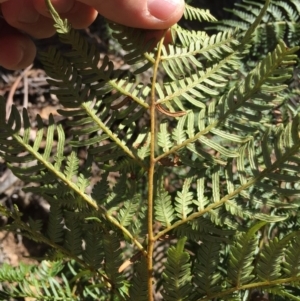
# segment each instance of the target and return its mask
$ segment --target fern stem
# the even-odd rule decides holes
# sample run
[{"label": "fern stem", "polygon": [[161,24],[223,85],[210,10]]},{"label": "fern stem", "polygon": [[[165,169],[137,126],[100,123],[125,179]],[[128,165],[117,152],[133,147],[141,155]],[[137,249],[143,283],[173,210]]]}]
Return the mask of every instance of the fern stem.
[{"label": "fern stem", "polygon": [[267,176],[278,169],[282,163],[287,161],[293,155],[298,152],[300,145],[300,141],[299,144],[296,144],[292,147],[279,159],[274,162],[270,167],[263,170],[256,176],[251,178],[243,185],[234,190],[233,192],[228,194],[222,198],[218,201],[208,206],[204,209],[199,212],[193,213],[183,220],[178,221],[173,224],[169,227],[157,233],[153,238],[154,242],[156,241],[170,231],[176,228],[205,214],[210,212],[215,209],[234,198],[243,191],[253,186]]},{"label": "fern stem", "polygon": [[116,80],[111,80],[107,82],[115,89],[120,92],[121,92],[122,95],[129,97],[134,101],[138,103],[141,106],[147,109],[149,109],[149,105],[145,102],[144,102],[138,97],[129,92],[128,92],[124,89],[120,88],[116,83]]},{"label": "fern stem", "polygon": [[74,183],[69,179],[50,162],[44,159],[43,155],[40,154],[36,151],[29,145],[25,143],[21,137],[17,134],[12,135],[17,142],[21,145],[30,153],[51,172],[59,179],[68,186],[80,196],[86,202],[92,207],[104,213],[105,217],[113,224],[118,228],[126,235],[130,238],[132,242],[136,245],[139,250],[143,252],[145,257],[148,254],[138,240],[134,238],[132,234],[109,215],[105,208],[101,206],[98,206],[96,202],[88,195],[83,191]]},{"label": "fern stem", "polygon": [[81,106],[99,127],[102,130],[122,149],[127,156],[135,160],[137,164],[138,164],[145,170],[146,170],[146,166],[145,165],[138,156],[134,155],[132,151],[123,143],[122,142],[116,134],[115,134],[109,129],[107,127],[100,119],[93,110],[91,110],[89,106],[85,103],[81,104]]},{"label": "fern stem", "polygon": [[[147,168],[140,158],[131,151],[119,138],[109,129],[106,126],[89,106],[88,104],[82,102],[81,106],[99,127],[101,129],[123,150],[126,155],[133,159],[146,171]],[[60,27],[64,28],[63,34],[70,39],[70,44],[72,44],[72,39],[70,35],[68,35],[72,27],[66,25],[69,24],[61,19],[59,15],[56,11],[51,2],[51,0],[45,0],[49,11],[56,23],[61,25]],[[147,109],[149,108],[149,105],[141,100],[140,98],[123,89],[117,85],[116,80],[109,80],[108,83],[114,88],[120,92],[125,96],[129,96],[132,100],[136,102],[141,106]],[[85,60],[90,62],[90,67],[94,64],[90,61],[90,57],[83,54]],[[76,94],[76,98],[80,99],[80,96]],[[58,33],[62,33],[59,30]]]},{"label": "fern stem", "polygon": [[150,162],[148,172],[148,250],[147,259],[148,281],[148,300],[153,301],[153,255],[154,245],[153,220],[154,196],[154,176],[156,160],[155,159],[155,150],[156,142],[155,144],[156,128],[156,91],[155,87],[160,59],[160,55],[162,50],[162,46],[164,41],[165,31],[163,37],[160,41],[158,46],[156,59],[154,65],[152,83],[151,92],[150,115],[151,122],[150,129],[151,130],[150,137]]},{"label": "fern stem", "polygon": [[267,280],[258,282],[254,282],[247,284],[234,287],[230,288],[226,288],[226,290],[224,291],[218,292],[202,298],[195,300],[198,301],[206,301],[212,300],[226,296],[230,295],[235,292],[239,291],[243,291],[251,289],[265,288],[263,287],[269,288],[273,286],[279,286],[285,284],[295,283],[299,283],[299,276],[292,276],[294,277],[290,277],[281,279],[270,280],[272,281]]},{"label": "fern stem", "polygon": [[213,123],[208,126],[202,131],[198,132],[194,137],[187,139],[182,143],[174,146],[170,150],[163,153],[155,158],[155,162],[158,162],[165,157],[167,157],[172,154],[174,154],[182,148],[185,147],[199,139],[200,137],[205,135],[209,133],[210,131],[211,130],[217,127],[221,122],[219,119],[217,122]]},{"label": "fern stem", "polygon": [[[243,106],[244,103],[259,91],[264,83],[280,66],[284,61],[288,55],[293,53],[286,49],[285,48],[284,44],[280,44],[280,53],[278,52],[278,57],[271,67],[269,67],[267,71],[255,84],[241,99],[239,99],[234,108],[229,109],[226,113],[215,122],[208,125],[207,127],[190,138],[185,140],[183,143],[176,145],[169,150],[158,156],[155,159],[156,162],[160,161],[161,159],[177,152],[181,149],[198,140],[202,136],[206,135],[211,130],[218,127],[218,126],[226,121],[230,116],[235,114],[239,108]],[[163,99],[157,101],[156,104],[164,103],[165,102],[171,100],[171,97],[180,96],[180,92],[181,93],[188,91],[180,89],[178,91],[167,97]],[[213,73],[220,68],[220,63],[209,71]],[[222,61],[224,63],[231,58],[234,54],[233,52],[232,54]],[[192,85],[188,87],[192,89]],[[205,77],[209,76],[206,73]]]},{"label": "fern stem", "polygon": [[255,22],[253,22],[245,34],[241,43],[241,45],[243,45],[249,42],[253,33],[261,21],[269,6],[271,0],[266,0],[264,5],[260,13],[255,20]]},{"label": "fern stem", "polygon": [[53,164],[45,159],[38,151],[34,150],[29,144],[25,143],[24,142],[22,138],[17,134],[12,135],[16,141],[25,149],[31,154],[41,163],[52,173],[65,184],[74,190],[78,195],[82,197],[84,201],[86,201],[89,205],[98,210],[102,210],[100,211],[105,212],[107,211],[103,207],[99,207],[94,200],[83,191],[74,183],[69,179],[59,170],[57,170]]}]

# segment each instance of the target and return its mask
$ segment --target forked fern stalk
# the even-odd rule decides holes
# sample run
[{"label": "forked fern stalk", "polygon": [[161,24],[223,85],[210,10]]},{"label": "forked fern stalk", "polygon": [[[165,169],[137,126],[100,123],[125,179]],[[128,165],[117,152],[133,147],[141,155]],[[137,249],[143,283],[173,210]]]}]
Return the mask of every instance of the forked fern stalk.
[{"label": "forked fern stalk", "polygon": [[155,85],[157,80],[158,72],[159,65],[163,42],[164,42],[164,38],[162,38],[159,43],[157,51],[156,59],[153,70],[152,87],[151,92],[150,115],[150,155],[148,175],[148,201],[147,199],[148,207],[148,252],[147,257],[148,279],[148,290],[149,300],[153,301],[153,293],[152,295],[154,281],[153,276],[153,256],[154,246],[155,240],[153,239],[154,235],[154,230],[153,226],[154,224],[153,215],[155,190],[154,185],[155,163],[155,158],[156,132],[156,124],[157,120],[156,113],[156,94]]},{"label": "forked fern stalk", "polygon": [[[165,44],[166,30],[159,41],[147,40],[145,31],[110,23],[114,38],[125,51],[124,64],[119,70],[108,57],[102,55],[57,14],[50,0],[46,0],[61,42],[70,46],[67,53],[52,47],[46,52],[40,52],[39,57],[48,75],[52,93],[56,94],[61,104],[60,114],[64,120],[56,122],[51,114],[45,123],[39,115],[31,121],[25,108],[20,114],[16,106],[6,117],[4,98],[0,100],[0,154],[14,174],[26,183],[25,190],[42,196],[50,205],[48,221],[32,220],[25,224],[17,207],[12,211],[0,204],[0,213],[13,221],[4,228],[48,245],[49,250],[38,267],[22,265],[16,269],[6,265],[0,268],[0,301],[11,297],[30,297],[36,300],[115,300],[154,301],[253,300],[257,297],[273,300],[300,300],[299,210],[300,182],[300,112],[291,103],[300,93],[296,82],[299,77],[299,28],[293,23],[299,21],[299,8],[294,1],[244,1],[231,12],[238,17],[251,17],[251,23],[230,21],[219,22],[206,10],[186,5],[182,26],[176,24],[170,29],[174,42],[170,45]],[[187,20],[210,22],[215,32],[184,29]],[[266,37],[268,25],[277,34],[273,44],[258,42],[258,37]],[[280,26],[286,14],[289,18],[283,35]],[[37,133],[33,141],[30,132],[34,126]],[[297,37],[292,44],[289,36]],[[86,152],[83,159],[78,152]]]}]

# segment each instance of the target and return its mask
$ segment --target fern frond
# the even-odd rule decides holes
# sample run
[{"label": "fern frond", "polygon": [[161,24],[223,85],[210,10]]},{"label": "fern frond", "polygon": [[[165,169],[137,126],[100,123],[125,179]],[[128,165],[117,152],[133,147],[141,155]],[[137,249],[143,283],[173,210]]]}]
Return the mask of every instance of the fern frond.
[{"label": "fern frond", "polygon": [[98,181],[93,187],[92,194],[91,194],[94,200],[99,204],[104,204],[104,201],[107,199],[109,191],[108,175],[108,173],[103,173],[101,176],[101,180]]},{"label": "fern frond", "polygon": [[284,274],[288,277],[299,277],[300,275],[300,255],[298,251],[299,250],[300,242],[300,237],[299,235],[294,238],[294,239],[288,246],[288,247],[285,251],[285,259],[283,263],[283,268]]},{"label": "fern frond", "polygon": [[253,34],[253,33],[263,18],[270,4],[271,0],[265,0],[265,2],[261,9],[257,15],[255,19],[252,23],[248,30],[246,31],[242,41],[242,44],[247,43],[251,38]]},{"label": "fern frond", "polygon": [[[286,85],[281,84],[287,79],[288,74],[292,75],[292,70],[290,67],[294,62],[296,57],[292,54],[297,51],[297,48],[288,49],[283,42],[280,42],[274,51],[268,54],[266,58],[262,60],[258,66],[250,72],[240,86],[232,88],[224,98],[222,97],[219,103],[218,109],[221,117],[229,113],[227,110],[237,110],[240,105],[240,101],[246,104],[251,103],[249,100],[250,97],[256,100],[260,100],[264,103],[269,101],[270,97],[270,91],[278,92],[286,88]],[[248,114],[252,111],[247,111],[248,108],[243,110],[238,110],[239,118],[237,119],[248,119],[252,117]],[[254,105],[251,109],[257,111]],[[245,98],[241,97],[240,97],[242,93]],[[258,120],[252,120],[256,122]]]},{"label": "fern frond", "polygon": [[[162,65],[170,78],[174,80],[179,77],[183,77],[190,73],[194,73],[198,69],[203,69],[203,62],[204,56],[209,61],[215,61],[216,59],[220,59],[233,52],[240,44],[236,39],[236,34],[229,32],[222,33],[221,33],[190,42],[188,47],[175,47],[169,44],[168,48],[162,46],[162,53],[161,57]],[[221,87],[225,85],[223,82],[215,85]]]},{"label": "fern frond", "polygon": [[260,254],[259,259],[257,263],[257,275],[259,279],[271,281],[279,278],[282,274],[282,270],[281,265],[283,258],[285,249],[287,245],[295,236],[300,234],[297,232],[292,232],[291,234],[286,236],[280,240],[277,238],[275,238],[268,243],[264,248]]},{"label": "fern frond", "polygon": [[193,193],[189,191],[191,184],[193,178],[186,178],[183,185],[182,191],[178,191],[176,196],[175,199],[176,205],[175,209],[179,218],[183,220],[194,210],[191,206],[193,203]]},{"label": "fern frond", "polygon": [[148,222],[147,213],[147,209],[148,211],[147,204],[143,201],[142,200],[139,204],[139,205],[134,218],[133,221],[129,227],[129,228],[132,232],[134,237],[144,237],[145,234],[146,236],[147,230],[147,220]]},{"label": "fern frond", "polygon": [[258,242],[257,231],[266,224],[262,222],[255,225],[248,230],[247,233],[243,233],[239,235],[237,235],[234,244],[230,250],[230,256],[228,270],[228,276],[233,287],[248,283],[255,277],[253,273],[254,268],[253,263]]},{"label": "fern frond", "polygon": [[[240,158],[244,158],[243,160],[238,158],[238,170],[241,184],[245,183],[246,180],[245,175],[249,173],[244,171],[247,164],[244,162],[245,158],[245,154],[244,152],[247,148],[248,158],[248,163],[251,167],[251,171],[255,180],[255,185],[259,188],[264,189],[264,191],[271,192],[275,191],[280,194],[287,195],[291,194],[295,195],[300,193],[300,189],[297,189],[300,179],[296,172],[299,170],[299,154],[300,140],[298,136],[299,126],[299,118],[295,118],[292,123],[287,125],[286,128],[279,128],[272,131],[267,131],[265,136],[263,138],[264,147],[261,151],[258,147],[255,151],[253,142],[249,143],[246,148],[241,148],[242,152]],[[273,184],[277,181],[282,182],[282,185],[274,190]],[[274,156],[274,160],[270,158]]]},{"label": "fern frond", "polygon": [[193,7],[187,4],[185,4],[184,18],[191,20],[206,21],[210,21],[210,22],[218,20],[214,17],[214,16],[210,14],[209,10],[201,9]]},{"label": "fern frond", "polygon": [[[44,261],[38,266],[34,267],[21,264],[20,267],[14,268],[7,265],[2,266],[0,270],[0,278],[2,274],[7,278],[3,279],[10,282],[7,288],[3,291],[9,295],[9,296],[17,298],[32,298],[38,300],[48,300],[50,301],[55,300],[59,301],[60,300],[74,301],[79,300],[73,294],[69,284],[66,278],[62,276],[62,281],[58,281],[57,277],[60,276],[63,266],[62,262],[56,262]],[[22,280],[12,275],[23,275]],[[10,280],[6,279],[11,275]],[[17,281],[18,286],[14,285]],[[26,270],[26,276],[24,273]]]},{"label": "fern frond", "polygon": [[150,51],[155,46],[155,40],[153,39],[147,40],[145,33],[145,30],[129,27],[123,26],[119,24],[114,23],[110,23],[110,27],[113,31],[113,36],[127,53],[124,57],[124,60],[127,64],[132,65],[140,63],[135,69],[134,73],[137,74],[144,72],[154,65],[155,60],[153,55]]},{"label": "fern frond", "polygon": [[162,120],[160,123],[160,130],[157,135],[158,142],[157,142],[160,147],[162,147],[162,148],[164,152],[169,150],[173,145],[170,138],[171,136],[168,129],[168,121],[166,120]]},{"label": "fern frond", "polygon": [[68,249],[72,254],[76,255],[80,255],[82,252],[82,228],[80,225],[78,215],[76,215],[72,212],[68,212],[64,214],[65,218],[65,224],[67,229],[65,231],[65,242],[64,240],[65,248]]},{"label": "fern frond", "polygon": [[[129,157],[139,160],[134,154],[134,150],[129,151],[128,142],[134,133],[132,124],[138,120],[144,113],[148,106],[145,101],[151,89],[142,84],[137,84],[132,81],[133,77],[129,73],[126,75],[122,72],[114,72],[112,63],[105,56],[100,67],[95,63],[99,56],[94,47],[91,48],[85,40],[73,30],[60,35],[63,42],[72,45],[72,52],[67,56],[62,56],[56,49],[51,49],[46,53],[41,54],[41,59],[47,70],[48,74],[57,80],[50,80],[51,84],[56,88],[53,92],[57,94],[60,100],[65,107],[73,108],[72,111],[59,110],[61,114],[67,117],[76,117],[76,121],[70,121],[68,124],[74,128],[75,138],[71,145],[78,146],[87,146],[104,141],[112,142],[111,146],[116,150],[112,156],[116,158],[122,154],[121,148],[126,151],[123,154],[130,153]],[[134,101],[124,110],[119,110],[113,109],[112,102],[120,98],[124,97]],[[110,129],[111,123],[117,119],[122,119],[119,129],[119,133],[113,134]],[[96,134],[99,130],[105,134],[86,139],[86,135]],[[109,107],[114,110],[112,119],[108,114],[111,113]],[[124,135],[124,128],[130,127],[125,136]],[[109,160],[109,157],[104,157],[105,160]]]},{"label": "fern frond", "polygon": [[185,223],[179,226],[175,229],[175,233],[180,237],[184,237],[184,236],[193,241],[215,242],[226,242],[230,236],[235,235],[235,230],[229,230],[224,228],[218,227],[205,217],[201,217],[190,221],[192,222]]},{"label": "fern frond", "polygon": [[[83,181],[83,174],[81,180],[72,179],[68,176],[75,173],[72,171],[67,177],[62,168],[62,163],[65,159],[63,155],[63,145],[65,145],[63,130],[59,124],[57,127],[51,114],[49,118],[49,124],[47,128],[47,136],[42,140],[42,135],[45,128],[40,117],[37,118],[38,122],[38,128],[37,139],[33,144],[27,139],[27,135],[21,135],[21,117],[16,108],[14,106],[8,122],[5,126],[6,130],[0,138],[0,151],[2,157],[12,164],[19,161],[18,157],[24,158],[24,162],[32,162],[31,166],[21,167],[11,165],[12,171],[20,178],[27,182],[44,182],[46,186],[42,189],[53,195],[58,195],[71,189],[76,192],[83,202],[97,208],[97,206],[92,198],[85,193],[83,187],[85,188],[87,182]],[[59,151],[57,156],[52,156],[54,136],[55,133],[58,133],[59,144],[58,142]],[[28,114],[25,108],[23,112],[24,127],[26,128],[25,133],[30,128],[28,122]],[[59,192],[55,184],[58,179],[67,187]],[[45,149],[42,155],[39,151],[42,146],[43,141],[45,144]],[[1,106],[5,103],[0,100]],[[25,155],[20,157],[20,153]]]},{"label": "fern frond", "polygon": [[140,159],[143,160],[147,157],[151,156],[150,155],[150,141],[151,137],[149,133],[148,133],[146,129],[142,130],[141,130],[138,136],[134,142],[133,145],[134,148],[137,149],[137,153]]},{"label": "fern frond", "polygon": [[50,209],[48,224],[47,234],[50,240],[56,243],[62,242],[63,238],[64,230],[63,218],[62,209],[60,205],[55,203],[56,202],[52,202]]},{"label": "fern frond", "polygon": [[171,203],[171,198],[169,194],[161,189],[158,194],[155,203],[155,217],[157,221],[161,222],[162,226],[166,228],[170,226],[174,218],[174,209]]},{"label": "fern frond", "polygon": [[118,214],[118,218],[121,225],[125,227],[128,226],[133,223],[133,219],[139,206],[139,203],[141,199],[141,196],[139,195],[135,195],[130,199],[125,201],[123,206],[122,209],[119,210]]},{"label": "fern frond", "polygon": [[284,300],[290,300],[299,301],[300,299],[299,294],[298,296],[299,288],[297,287],[295,288],[287,286],[278,286],[274,288],[270,288],[266,289],[266,292],[270,293],[270,295],[279,297],[280,298],[284,298]]},{"label": "fern frond", "polygon": [[165,269],[163,273],[163,277],[164,281],[163,286],[163,290],[162,294],[164,298],[164,300],[169,301],[190,300],[193,289],[191,283],[191,265],[189,261],[190,257],[188,253],[184,250],[184,245],[187,238],[181,238],[177,243],[176,247],[173,246],[169,248],[167,257],[167,261],[165,264]]},{"label": "fern frond", "polygon": [[177,38],[178,40],[178,44],[183,45],[181,46],[186,47],[190,45],[190,44],[200,40],[201,41],[209,37],[207,33],[204,31],[186,30],[188,29],[183,28],[177,24],[176,24],[171,27],[171,31],[173,38],[173,39],[175,43]]},{"label": "fern frond", "polygon": [[[74,138],[70,145],[77,147],[88,146],[92,145],[96,148],[95,152],[99,154],[98,158],[102,157],[101,154],[101,147],[104,141],[115,151],[110,156],[117,158],[125,155],[135,159],[141,164],[140,160],[135,153],[134,149],[127,146],[134,133],[134,123],[144,114],[145,110],[148,106],[145,101],[149,93],[150,89],[146,86],[133,83],[130,78],[118,80],[109,78],[96,84],[81,74],[81,70],[73,65],[71,60],[64,57],[55,49],[49,51],[41,57],[42,62],[46,65],[46,69],[49,74],[53,76],[56,80],[49,80],[53,87],[57,87],[53,91],[58,97],[63,105],[67,108],[71,108],[71,111],[59,110],[59,113],[69,118],[73,116],[75,120],[69,121],[67,124],[73,128]],[[119,98],[124,96],[133,101],[126,109],[115,110],[111,111],[112,102]],[[121,123],[116,133],[112,132],[110,127],[113,121],[121,119]],[[109,160],[109,157],[104,157],[103,160]],[[104,70],[106,65],[102,65]],[[112,89],[115,93],[111,94]],[[76,53],[77,56],[82,53]]]},{"label": "fern frond", "polygon": [[85,247],[83,252],[82,255],[85,262],[94,270],[100,269],[102,267],[102,263],[104,258],[104,252],[103,247],[102,238],[99,232],[95,236],[94,230],[92,226],[85,226],[84,229],[83,238],[85,243]]},{"label": "fern frond", "polygon": [[200,244],[197,254],[197,261],[193,270],[194,277],[193,281],[196,286],[197,296],[202,297],[206,296],[209,300],[211,294],[222,290],[221,288],[222,282],[221,271],[219,270],[220,258],[220,244],[212,242],[208,242]]},{"label": "fern frond", "polygon": [[67,158],[66,163],[66,167],[64,172],[66,176],[66,178],[70,180],[73,176],[77,175],[78,170],[79,166],[79,160],[76,155],[75,152],[72,152]]},{"label": "fern frond", "polygon": [[128,179],[127,174],[123,173],[118,180],[115,186],[107,191],[107,196],[101,201],[105,201],[105,206],[108,211],[108,215],[115,219],[115,215],[118,221],[118,225],[122,227],[126,227],[134,236],[138,235],[142,235],[146,230],[147,219],[145,214],[147,210],[146,202],[144,201],[143,197],[140,193],[139,187],[136,184],[136,178]]},{"label": "fern frond", "polygon": [[107,275],[112,285],[112,290],[114,291],[124,298],[128,295],[128,282],[124,279],[123,275],[118,272],[118,270],[122,263],[122,259],[119,238],[114,234],[106,233],[103,237],[103,245],[105,257],[105,270]]},{"label": "fern frond", "polygon": [[18,268],[13,269],[11,266],[6,263],[3,264],[0,269],[0,279],[3,283],[5,281],[12,282],[17,282],[22,281],[32,268],[32,266],[30,265],[25,265],[22,261],[18,267]]},{"label": "fern frond", "polygon": [[185,111],[186,109],[184,104],[198,108],[205,109],[205,102],[208,97],[219,95],[219,90],[214,87],[222,87],[224,82],[226,80],[224,76],[227,75],[226,68],[230,65],[237,65],[236,59],[234,59],[234,53],[212,67],[207,68],[205,71],[196,71],[191,76],[187,77],[167,83],[166,82],[162,88],[157,82],[156,87],[158,98],[156,104],[166,104],[171,112],[176,110],[172,107],[177,106],[181,110]]},{"label": "fern frond", "polygon": [[[41,194],[50,204],[48,228],[44,235],[41,220],[23,221],[17,207],[10,211],[0,204],[0,213],[13,221],[7,228],[39,242],[45,243],[54,249],[48,258],[71,258],[68,276],[61,273],[61,263],[42,262],[43,267],[5,271],[5,276],[10,282],[3,296],[29,297],[41,300],[150,300],[155,277],[157,291],[166,300],[250,300],[252,288],[285,298],[295,295],[299,286],[300,241],[294,228],[299,226],[299,199],[293,199],[300,194],[300,117],[295,107],[292,114],[286,109],[288,80],[294,75],[295,82],[299,79],[294,69],[299,47],[288,48],[282,40],[296,38],[299,44],[299,8],[296,1],[262,1],[244,0],[233,13],[244,22],[223,23],[223,27],[237,25],[238,30],[227,30],[210,35],[201,31],[188,31],[175,24],[171,29],[175,45],[163,46],[164,36],[156,49],[154,40],[148,40],[146,31],[112,24],[114,35],[126,52],[124,59],[127,66],[116,68],[107,56],[101,56],[96,47],[91,46],[56,13],[49,0],[47,2],[61,40],[73,49],[65,54],[54,48],[39,55],[50,77],[49,82],[64,108],[59,111],[72,136],[66,139],[62,126],[56,123],[51,114],[46,127],[41,118],[37,117],[37,132],[32,142],[31,123],[26,109],[20,114],[15,106],[9,116],[5,116],[5,102],[0,98],[0,155],[16,175],[28,182],[40,183],[40,187],[30,187],[26,190]],[[214,22],[214,17],[206,10],[193,8],[186,4],[184,19]],[[265,223],[270,223],[269,234],[279,233],[278,237],[263,245],[267,235],[259,241],[258,231]],[[253,52],[249,50],[253,43],[255,50],[265,46],[269,53],[254,64],[251,60]],[[123,273],[123,255],[135,264]],[[154,71],[140,82],[138,74],[152,67]],[[273,39],[274,47],[257,42],[261,38]],[[282,120],[274,124],[274,113],[282,109]],[[79,160],[77,149],[85,149],[88,157]],[[96,171],[96,184],[90,179]],[[252,227],[252,220],[262,220]],[[137,247],[140,253],[131,257]],[[160,259],[167,253],[166,263]],[[133,262],[142,254],[140,262]]]},{"label": "fern frond", "polygon": [[109,212],[113,212],[114,210],[118,208],[121,203],[126,200],[126,195],[128,186],[127,185],[127,176],[126,174],[122,174],[119,179],[117,183],[114,186],[111,192],[110,190],[107,198],[105,198],[106,206],[107,207]]},{"label": "fern frond", "polygon": [[135,271],[131,284],[132,282],[129,293],[130,298],[127,300],[129,301],[133,300],[138,301],[148,301],[148,297],[147,278],[147,265],[146,261],[143,257],[140,262],[136,263],[134,266]]},{"label": "fern frond", "polygon": [[[299,13],[296,12],[299,11],[298,3],[292,0],[286,1],[280,1],[276,0],[271,2],[260,24],[253,30],[253,50],[254,54],[259,56],[264,53],[273,49],[278,41],[284,39],[290,47],[299,45],[300,38]],[[229,10],[237,20],[226,20],[219,22],[216,28],[222,30],[234,29],[238,28],[241,29],[243,35],[253,23],[259,14],[265,1],[253,1],[243,0],[242,3],[237,3],[235,9]]]},{"label": "fern frond", "polygon": [[180,144],[186,140],[187,138],[185,127],[186,119],[187,119],[187,115],[186,115],[179,118],[177,127],[175,128],[174,129],[172,133],[172,137],[175,142],[177,145]]}]

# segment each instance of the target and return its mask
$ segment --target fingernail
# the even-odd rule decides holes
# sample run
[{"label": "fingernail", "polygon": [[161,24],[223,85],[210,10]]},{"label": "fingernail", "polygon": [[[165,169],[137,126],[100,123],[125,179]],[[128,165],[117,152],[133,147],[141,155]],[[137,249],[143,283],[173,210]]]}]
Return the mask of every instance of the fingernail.
[{"label": "fingernail", "polygon": [[28,8],[25,6],[20,12],[18,16],[18,22],[22,23],[26,23],[30,24],[35,23],[38,21],[40,15],[36,10]]},{"label": "fingernail", "polygon": [[148,0],[148,10],[152,16],[156,18],[164,21],[169,19],[171,14],[177,9],[182,0]]},{"label": "fingernail", "polygon": [[18,58],[17,58],[15,63],[17,64],[15,65],[18,65],[23,61],[25,53],[25,47],[24,49],[23,45],[19,45],[19,49]]}]

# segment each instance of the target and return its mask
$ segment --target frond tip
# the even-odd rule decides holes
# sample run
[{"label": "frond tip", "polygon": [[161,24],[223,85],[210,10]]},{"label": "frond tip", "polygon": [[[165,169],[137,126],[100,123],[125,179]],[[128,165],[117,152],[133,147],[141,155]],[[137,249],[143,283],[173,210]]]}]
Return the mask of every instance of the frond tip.
[{"label": "frond tip", "polygon": [[214,16],[210,14],[209,10],[201,9],[193,7],[187,4],[185,4],[184,18],[191,20],[206,21],[211,21],[209,22],[216,21],[218,20],[214,17]]}]

